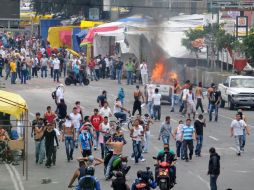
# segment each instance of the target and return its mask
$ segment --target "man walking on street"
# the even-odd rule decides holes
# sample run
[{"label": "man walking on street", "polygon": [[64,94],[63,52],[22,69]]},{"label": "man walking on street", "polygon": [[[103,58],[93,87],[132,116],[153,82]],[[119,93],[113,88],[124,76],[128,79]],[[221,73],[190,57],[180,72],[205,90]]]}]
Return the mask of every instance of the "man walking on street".
[{"label": "man walking on street", "polygon": [[195,92],[197,102],[196,105],[196,111],[197,111],[199,107],[200,107],[200,108],[202,112],[203,113],[204,113],[203,104],[202,103],[202,99],[204,99],[202,88],[202,84],[203,83],[199,82],[198,87],[196,89],[196,94]]},{"label": "man walking on street", "polygon": [[134,100],[133,109],[132,116],[134,116],[137,109],[139,111],[139,115],[142,115],[141,103],[140,98],[141,98],[141,96],[144,103],[144,98],[143,94],[139,88],[138,84],[136,87],[136,90],[134,92]]},{"label": "man walking on street", "polygon": [[116,63],[116,72],[118,83],[119,84],[121,84],[122,72],[123,67],[123,63],[120,58],[119,56],[118,59]]},{"label": "man walking on street", "polygon": [[73,160],[74,143],[75,139],[75,131],[74,126],[69,116],[66,116],[66,120],[64,124],[63,125],[63,134],[62,141],[64,141],[65,142],[66,152],[68,163],[71,160]]},{"label": "man walking on street", "polygon": [[58,58],[54,55],[53,56],[53,64],[54,78],[54,82],[57,82],[55,81],[59,82],[60,67],[60,62]]},{"label": "man walking on street", "polygon": [[217,123],[218,119],[218,110],[220,105],[221,99],[221,92],[217,90],[215,85],[213,86],[213,90],[210,94],[209,99],[210,104],[209,111],[209,121],[212,121],[212,115],[214,111],[215,113],[215,120]]},{"label": "man walking on street", "polygon": [[166,116],[165,121],[161,126],[159,133],[159,135],[158,139],[159,141],[161,137],[162,138],[163,144],[167,144],[169,145],[170,138],[170,134],[173,138],[172,131],[172,129],[170,123],[170,116]]},{"label": "man walking on street", "polygon": [[201,113],[198,117],[198,119],[194,122],[194,126],[197,136],[197,138],[196,136],[197,143],[195,151],[195,155],[199,157],[201,156],[201,151],[203,140],[203,127],[206,127],[205,119],[204,119],[202,114]]},{"label": "man walking on street", "polygon": [[208,173],[206,174],[210,175],[210,190],[217,190],[217,179],[220,173],[220,157],[216,152],[215,148],[211,147],[209,151],[210,155],[209,165],[208,169]]},{"label": "man walking on street", "polygon": [[155,94],[153,94],[152,98],[153,104],[153,108],[154,120],[156,120],[156,119],[160,121],[161,115],[161,94],[159,94],[159,90],[157,87],[155,90]]},{"label": "man walking on street", "polygon": [[232,122],[231,124],[231,128],[230,130],[231,134],[230,137],[232,137],[234,136],[236,148],[237,154],[239,156],[241,156],[241,151],[243,151],[242,145],[243,141],[243,130],[245,129],[247,134],[249,135],[249,132],[246,124],[243,119],[242,121],[241,118],[241,117],[239,113],[238,114],[237,112],[236,117]]},{"label": "man walking on street", "polygon": [[131,58],[129,58],[129,60],[125,65],[126,73],[127,77],[126,75],[127,79],[127,85],[131,85],[129,84],[133,85],[133,78],[134,66]]},{"label": "man walking on street", "polygon": [[[190,158],[191,161],[192,160],[193,150],[194,146],[193,148],[193,139],[196,139],[195,130],[195,129],[191,124],[191,119],[187,119],[186,121],[186,125],[184,127],[183,125],[182,132],[182,137],[184,152],[185,161],[188,162]],[[189,158],[187,152],[188,151],[187,148],[189,149]]]},{"label": "man walking on street", "polygon": [[145,60],[143,60],[143,61],[140,65],[141,76],[142,80],[142,84],[145,86],[147,83],[148,85],[148,68],[147,64]]}]

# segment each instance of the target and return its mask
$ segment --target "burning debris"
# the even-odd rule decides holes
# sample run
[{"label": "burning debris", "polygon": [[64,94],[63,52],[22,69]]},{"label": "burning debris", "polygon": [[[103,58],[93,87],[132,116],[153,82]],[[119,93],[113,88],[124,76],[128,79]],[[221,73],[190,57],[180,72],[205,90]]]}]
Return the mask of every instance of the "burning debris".
[{"label": "burning debris", "polygon": [[152,74],[151,79],[152,83],[165,84],[173,84],[174,79],[175,80],[178,80],[178,76],[176,72],[172,71],[168,71],[166,67],[164,61],[161,60],[156,63],[155,64],[153,71],[152,69]]}]

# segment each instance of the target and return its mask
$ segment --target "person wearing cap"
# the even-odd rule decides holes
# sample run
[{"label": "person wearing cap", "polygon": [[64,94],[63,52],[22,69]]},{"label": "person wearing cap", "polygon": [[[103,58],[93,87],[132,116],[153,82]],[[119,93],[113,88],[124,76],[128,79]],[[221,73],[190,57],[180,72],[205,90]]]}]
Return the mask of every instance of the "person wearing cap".
[{"label": "person wearing cap", "polygon": [[215,112],[215,120],[217,123],[218,119],[218,112],[221,101],[221,92],[218,90],[217,89],[216,85],[213,85],[213,91],[210,93],[209,98],[210,105],[209,110],[209,121],[212,121],[212,113]]},{"label": "person wearing cap", "polygon": [[40,61],[41,65],[41,78],[43,78],[43,75],[46,79],[47,77],[47,73],[48,59],[46,56],[46,54],[43,54],[43,56]]}]

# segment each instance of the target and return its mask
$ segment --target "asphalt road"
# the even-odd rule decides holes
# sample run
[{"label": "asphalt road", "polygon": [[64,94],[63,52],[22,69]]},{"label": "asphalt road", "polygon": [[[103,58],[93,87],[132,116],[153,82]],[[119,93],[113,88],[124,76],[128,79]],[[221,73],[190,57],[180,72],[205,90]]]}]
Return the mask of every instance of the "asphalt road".
[{"label": "asphalt road", "polygon": [[[209,189],[209,176],[206,175],[207,171],[209,156],[208,151],[211,146],[215,147],[221,156],[221,174],[218,179],[218,189],[223,190],[230,187],[234,190],[252,190],[254,185],[253,175],[254,173],[254,144],[253,135],[254,122],[253,111],[246,110],[244,113],[247,117],[248,123],[251,127],[251,135],[247,138],[247,142],[244,154],[240,157],[236,156],[233,138],[230,138],[229,128],[231,121],[236,112],[226,109],[219,109],[219,122],[208,122],[207,127],[204,131],[204,139],[202,153],[202,157],[198,158],[194,157],[193,160],[187,163],[181,160],[177,161],[177,185],[173,188],[176,190],[205,190]],[[55,166],[48,169],[44,166],[36,165],[34,154],[34,143],[33,139],[29,138],[29,153],[28,157],[29,165],[29,178],[27,182],[22,175],[22,165],[15,167],[8,165],[0,164],[0,190],[43,190],[47,189],[62,190],[66,190],[70,179],[78,165],[77,161],[67,162],[64,149],[64,144],[60,142],[60,148],[57,153],[57,161]],[[65,97],[69,113],[77,100],[81,101],[85,115],[92,114],[93,108],[97,107],[96,98],[103,90],[107,90],[111,108],[113,106],[112,102],[116,97],[119,86],[116,81],[108,80],[101,80],[98,82],[93,82],[88,86],[69,86],[65,88]],[[36,112],[44,113],[47,105],[55,106],[50,93],[55,89],[56,83],[53,83],[51,79],[42,79],[38,78],[28,82],[28,85],[10,85],[8,80],[6,83],[6,90],[18,93],[27,101],[29,108],[29,119],[32,120]],[[158,133],[160,122],[155,122],[151,129],[151,135],[152,133],[150,152],[144,155],[146,161],[135,165],[133,161],[129,159],[129,163],[132,167],[127,176],[129,186],[135,178],[137,170],[144,170],[148,165],[153,169],[154,162],[152,158],[162,147],[162,142],[157,140]],[[173,128],[176,127],[178,120],[182,119],[177,112],[171,114],[169,105],[162,106],[162,118],[170,114]],[[131,110],[133,103],[133,91],[136,86],[126,86],[123,80],[123,85],[126,95],[125,105]],[[99,179],[103,190],[109,190],[111,182],[104,180],[102,166],[96,167],[96,175]],[[124,154],[130,156],[132,152],[131,142],[128,136],[128,142],[124,149]],[[45,178],[49,178],[53,181],[48,184],[41,184],[41,180]],[[171,138],[170,145],[175,150],[175,141]],[[75,157],[80,156],[79,151],[75,150]],[[100,150],[96,150],[95,156],[100,156]],[[125,130],[126,136],[128,132]],[[205,117],[208,119],[206,113]]]}]

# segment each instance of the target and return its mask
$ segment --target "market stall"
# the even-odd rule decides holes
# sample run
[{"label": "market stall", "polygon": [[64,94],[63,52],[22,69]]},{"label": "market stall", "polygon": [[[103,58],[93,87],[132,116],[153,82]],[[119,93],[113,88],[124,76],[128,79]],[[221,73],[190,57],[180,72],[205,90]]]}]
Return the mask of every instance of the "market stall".
[{"label": "market stall", "polygon": [[[28,116],[28,108],[25,100],[18,94],[0,90],[0,113],[11,115],[15,120],[10,119],[10,123],[16,123],[17,128],[19,128],[20,132],[20,137],[15,143],[14,141],[10,142],[10,148],[23,151],[23,175],[27,174],[26,175],[26,179],[28,179],[28,129],[29,125]],[[4,126],[2,121],[0,127],[4,128]],[[18,125],[19,122],[19,127]]]}]

